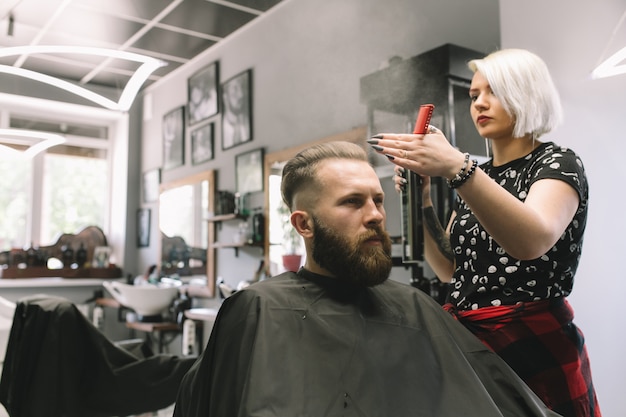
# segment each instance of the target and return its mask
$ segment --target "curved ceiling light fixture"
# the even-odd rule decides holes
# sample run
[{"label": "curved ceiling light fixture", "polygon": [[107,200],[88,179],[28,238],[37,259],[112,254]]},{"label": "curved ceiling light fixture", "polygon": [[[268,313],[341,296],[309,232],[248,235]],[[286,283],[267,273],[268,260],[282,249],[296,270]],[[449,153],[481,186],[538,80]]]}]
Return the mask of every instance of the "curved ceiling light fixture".
[{"label": "curved ceiling light fixture", "polygon": [[626,46],[604,61],[593,70],[591,75],[592,79],[596,79],[609,77],[618,75],[622,74],[626,74]]},{"label": "curved ceiling light fixture", "polygon": [[[66,140],[62,135],[55,134],[38,131],[22,129],[0,129],[0,149],[14,156],[22,156],[26,158],[31,158],[43,151],[51,147],[65,142]],[[12,144],[20,146],[25,146],[27,149],[23,151],[18,150],[6,144]]]},{"label": "curved ceiling light fixture", "polygon": [[[598,65],[591,73],[591,78],[594,79],[605,78],[622,74],[626,74],[626,47],[623,47]],[[601,57],[605,56],[610,47],[623,24],[626,20],[626,11],[625,9],[613,30],[604,50],[600,56]],[[620,36],[624,35],[623,30],[620,35]]]},{"label": "curved ceiling light fixture", "polygon": [[134,53],[123,51],[103,48],[74,46],[57,46],[33,45],[24,46],[0,48],[0,57],[37,54],[41,53],[56,54],[61,53],[95,55],[111,58],[123,59],[142,63],[131,77],[124,88],[117,102],[103,96],[78,85],[61,79],[37,72],[7,65],[0,65],[0,72],[20,76],[51,85],[77,95],[111,110],[124,112],[129,110],[141,86],[155,70],[168,64],[161,60]]}]

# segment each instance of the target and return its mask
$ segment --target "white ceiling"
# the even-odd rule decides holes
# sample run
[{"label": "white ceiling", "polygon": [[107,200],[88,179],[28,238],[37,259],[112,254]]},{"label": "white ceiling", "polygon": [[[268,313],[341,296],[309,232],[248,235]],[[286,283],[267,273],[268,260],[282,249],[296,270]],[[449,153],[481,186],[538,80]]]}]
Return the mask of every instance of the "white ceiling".
[{"label": "white ceiling", "polygon": [[[0,0],[0,47],[32,45],[71,45],[109,48],[141,54],[167,61],[168,65],[155,71],[145,85],[152,83],[180,66],[278,4],[280,0],[46,0]],[[27,57],[10,57],[0,58],[0,64],[16,66],[77,82],[84,86],[97,85],[122,89],[139,64],[118,59],[105,62],[103,57],[50,54]]]},{"label": "white ceiling", "polygon": [[[282,0],[0,0],[0,47],[31,45],[74,45],[110,48],[139,53],[166,61],[168,65],[156,70],[144,86],[161,78],[277,5]],[[626,45],[626,2],[622,0],[602,1],[602,7],[569,7],[564,10],[560,2],[549,2],[542,6],[541,15],[559,14],[563,17],[552,21],[556,35],[544,39],[544,43],[555,42],[554,53],[544,57],[558,73],[575,75],[576,71],[567,71],[559,66],[572,66],[571,60],[564,59],[571,51],[560,48],[559,37],[568,37],[581,60],[577,65],[587,73],[603,60]],[[28,57],[0,57],[0,65],[17,66],[79,83],[87,87],[96,85],[122,89],[139,64],[117,59],[103,64],[104,58],[47,54]],[[507,25],[522,25],[529,39],[536,35],[543,36],[541,31],[532,30],[540,20],[533,7],[523,7],[529,14],[528,18],[509,19]],[[508,3],[504,2],[500,7],[506,9]]]}]

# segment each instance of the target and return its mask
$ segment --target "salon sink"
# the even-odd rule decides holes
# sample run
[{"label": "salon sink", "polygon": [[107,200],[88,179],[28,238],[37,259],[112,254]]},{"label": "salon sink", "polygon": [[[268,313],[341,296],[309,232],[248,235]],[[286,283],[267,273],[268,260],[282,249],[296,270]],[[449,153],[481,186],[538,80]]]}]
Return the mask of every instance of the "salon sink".
[{"label": "salon sink", "polygon": [[131,285],[115,281],[106,281],[102,284],[112,296],[122,305],[133,310],[141,316],[156,316],[160,314],[170,306],[179,293],[179,286],[177,285],[159,283],[158,284]]}]

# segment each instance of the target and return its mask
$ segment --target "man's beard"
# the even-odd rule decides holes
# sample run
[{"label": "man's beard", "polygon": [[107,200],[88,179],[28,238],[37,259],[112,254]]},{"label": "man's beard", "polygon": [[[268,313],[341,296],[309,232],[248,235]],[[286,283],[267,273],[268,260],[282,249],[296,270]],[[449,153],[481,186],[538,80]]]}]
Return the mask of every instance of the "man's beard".
[{"label": "man's beard", "polygon": [[[322,224],[317,217],[313,217],[314,231],[312,258],[318,265],[332,273],[335,277],[344,281],[363,286],[375,286],[385,281],[388,277],[392,268],[391,249],[391,241],[388,233],[378,225],[362,235],[354,242]],[[365,242],[372,238],[377,238],[381,240],[382,246],[368,246]]]}]

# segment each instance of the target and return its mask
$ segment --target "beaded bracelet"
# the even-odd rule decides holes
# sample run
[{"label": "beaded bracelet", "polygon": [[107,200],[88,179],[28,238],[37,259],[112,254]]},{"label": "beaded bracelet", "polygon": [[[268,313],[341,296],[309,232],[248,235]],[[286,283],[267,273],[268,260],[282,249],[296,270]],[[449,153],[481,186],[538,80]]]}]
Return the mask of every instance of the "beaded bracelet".
[{"label": "beaded bracelet", "polygon": [[475,158],[473,161],[472,159],[472,164],[469,170],[463,174],[459,180],[457,180],[456,176],[454,179],[450,180],[447,181],[448,185],[451,189],[454,189],[459,187],[465,183],[472,175],[475,171],[478,165],[478,162]]},{"label": "beaded bracelet", "polygon": [[455,181],[457,182],[462,180],[463,176],[464,175],[469,163],[470,156],[469,152],[464,154],[465,157],[464,162],[461,169],[460,170],[451,181],[450,179],[449,182],[453,182]]}]

